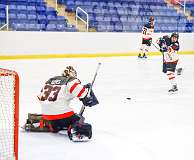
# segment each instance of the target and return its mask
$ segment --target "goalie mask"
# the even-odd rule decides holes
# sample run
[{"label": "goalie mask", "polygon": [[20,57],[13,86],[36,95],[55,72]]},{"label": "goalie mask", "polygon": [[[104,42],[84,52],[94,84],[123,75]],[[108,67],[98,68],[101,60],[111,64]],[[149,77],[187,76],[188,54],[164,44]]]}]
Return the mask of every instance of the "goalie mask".
[{"label": "goalie mask", "polygon": [[75,69],[71,66],[67,66],[64,71],[63,70],[62,76],[67,77],[72,77],[77,78],[77,73]]}]

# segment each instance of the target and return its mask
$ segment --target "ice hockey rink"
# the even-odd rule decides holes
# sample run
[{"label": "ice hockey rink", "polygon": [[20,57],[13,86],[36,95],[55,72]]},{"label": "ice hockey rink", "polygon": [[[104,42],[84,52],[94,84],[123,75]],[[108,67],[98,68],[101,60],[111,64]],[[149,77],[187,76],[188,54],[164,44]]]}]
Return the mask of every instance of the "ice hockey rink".
[{"label": "ice hockey rink", "polygon": [[[31,60],[7,60],[1,61],[1,67],[16,70],[20,78],[20,126],[24,125],[28,113],[40,113],[40,106],[36,96],[40,91],[43,83],[48,79],[53,76],[59,75],[67,65],[71,65],[75,67],[78,73],[78,78],[85,84],[92,81],[98,62],[102,63],[93,88],[100,104],[91,108],[86,108],[84,114],[87,122],[93,125],[93,138],[88,142],[76,143],[69,140],[67,136],[51,133],[26,133],[20,130],[19,135],[19,159],[22,160],[193,160],[194,156],[193,152],[194,148],[194,55],[180,55],[179,67],[184,69],[182,75],[176,77],[179,90],[177,94],[169,95],[168,91],[170,84],[166,75],[162,73],[162,56],[151,56],[144,60],[139,60],[135,57],[83,58],[51,59]],[[79,100],[74,100],[71,105],[78,113],[82,105]],[[126,98],[132,98],[128,101]]]}]

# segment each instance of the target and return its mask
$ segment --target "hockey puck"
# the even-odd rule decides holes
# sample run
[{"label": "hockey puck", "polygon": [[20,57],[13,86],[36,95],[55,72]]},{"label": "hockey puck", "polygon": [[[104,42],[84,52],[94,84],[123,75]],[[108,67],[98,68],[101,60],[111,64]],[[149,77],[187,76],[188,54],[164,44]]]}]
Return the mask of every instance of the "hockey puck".
[{"label": "hockey puck", "polygon": [[132,99],[128,97],[128,98],[125,99],[130,100]]}]

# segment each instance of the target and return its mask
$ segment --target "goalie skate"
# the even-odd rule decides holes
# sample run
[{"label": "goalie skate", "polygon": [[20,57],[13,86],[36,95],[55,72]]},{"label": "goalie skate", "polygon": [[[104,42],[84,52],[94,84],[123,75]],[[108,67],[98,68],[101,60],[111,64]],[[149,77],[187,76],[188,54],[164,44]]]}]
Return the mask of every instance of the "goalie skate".
[{"label": "goalie skate", "polygon": [[88,137],[79,133],[73,129],[71,129],[71,130],[68,134],[70,140],[74,142],[85,142],[90,141],[88,140],[92,137]]},{"label": "goalie skate", "polygon": [[73,135],[71,140],[74,142],[85,142],[89,141],[89,138],[83,135]]}]

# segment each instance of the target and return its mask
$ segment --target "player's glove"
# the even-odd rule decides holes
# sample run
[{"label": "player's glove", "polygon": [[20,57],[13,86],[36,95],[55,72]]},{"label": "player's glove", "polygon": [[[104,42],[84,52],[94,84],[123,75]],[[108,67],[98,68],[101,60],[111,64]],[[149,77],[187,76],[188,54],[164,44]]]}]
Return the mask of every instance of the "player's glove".
[{"label": "player's glove", "polygon": [[91,85],[93,84],[89,83],[85,85],[84,86],[84,87],[89,89],[93,86]]},{"label": "player's glove", "polygon": [[161,37],[162,38],[160,38],[155,42],[161,47],[164,43],[165,45],[165,39]]},{"label": "player's glove", "polygon": [[160,48],[160,52],[167,52],[168,50],[168,46],[167,48],[166,44],[162,44]]},{"label": "player's glove", "polygon": [[152,43],[152,38],[151,40],[150,38],[148,43],[151,45]]},{"label": "player's glove", "polygon": [[95,105],[99,104],[99,103],[92,89],[91,88],[91,84],[89,83],[85,85],[84,84],[85,88],[88,88],[88,93],[85,97],[80,99],[81,102],[82,100],[82,103],[86,106],[91,107]]}]

